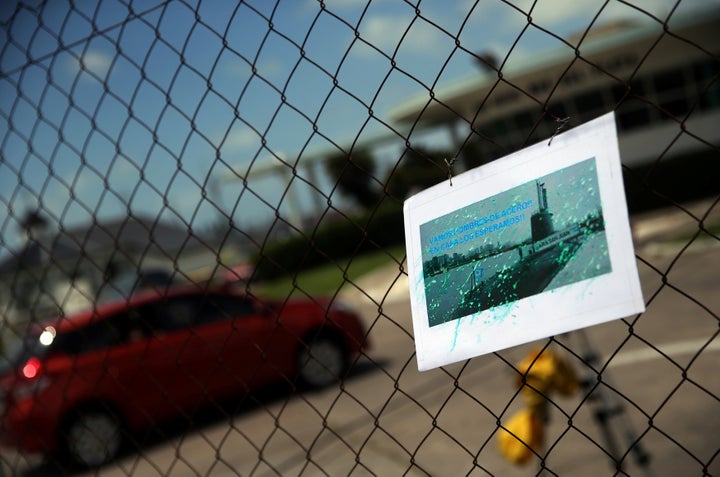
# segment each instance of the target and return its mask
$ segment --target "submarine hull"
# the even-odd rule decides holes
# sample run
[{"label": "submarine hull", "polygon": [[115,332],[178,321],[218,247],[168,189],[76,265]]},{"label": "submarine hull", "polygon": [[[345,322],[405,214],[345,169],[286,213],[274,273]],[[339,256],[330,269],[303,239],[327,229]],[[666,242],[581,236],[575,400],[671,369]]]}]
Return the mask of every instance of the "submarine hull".
[{"label": "submarine hull", "polygon": [[572,258],[580,247],[580,242],[576,240],[570,240],[556,246],[522,259],[515,265],[497,273],[492,277],[482,282],[467,292],[453,315],[460,317],[516,301],[543,292],[554,278]]}]

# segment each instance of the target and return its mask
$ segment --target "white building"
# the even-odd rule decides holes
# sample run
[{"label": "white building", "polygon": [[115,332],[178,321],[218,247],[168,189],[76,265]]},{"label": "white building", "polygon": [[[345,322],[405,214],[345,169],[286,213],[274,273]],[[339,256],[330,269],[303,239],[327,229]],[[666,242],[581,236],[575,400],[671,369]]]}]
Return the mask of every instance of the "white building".
[{"label": "white building", "polygon": [[[578,125],[610,111],[616,111],[622,163],[644,175],[649,166],[662,165],[670,176],[686,169],[700,168],[706,171],[696,179],[718,190],[720,126],[720,10],[716,9],[688,17],[674,17],[668,22],[667,31],[660,22],[610,24],[595,29],[586,37],[571,38],[559,51],[539,55],[519,65],[502,67],[499,72],[490,69],[458,83],[436,88],[432,95],[425,93],[395,108],[390,114],[395,123],[423,131],[448,128],[455,143],[455,148],[470,166],[483,163],[552,136],[558,125],[557,119],[569,118],[568,127]],[[669,167],[670,160],[681,157],[686,161],[681,169]],[[650,182],[661,188],[665,177],[655,177]]]}]

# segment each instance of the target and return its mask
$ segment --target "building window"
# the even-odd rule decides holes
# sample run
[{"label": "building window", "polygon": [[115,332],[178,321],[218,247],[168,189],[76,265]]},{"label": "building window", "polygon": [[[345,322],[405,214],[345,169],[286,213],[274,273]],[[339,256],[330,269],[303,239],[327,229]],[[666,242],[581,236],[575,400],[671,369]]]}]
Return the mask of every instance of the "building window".
[{"label": "building window", "polygon": [[675,71],[666,72],[656,75],[653,80],[654,89],[659,94],[660,94],[682,88],[684,85],[684,79],[682,70],[673,70]]},{"label": "building window", "polygon": [[594,118],[606,110],[610,110],[609,105],[606,105],[602,93],[598,90],[579,95],[574,100],[575,109],[578,113],[582,121]]},{"label": "building window", "polygon": [[710,60],[696,63],[693,67],[693,76],[697,89],[697,93],[700,98],[699,106],[701,110],[708,110],[720,107],[720,64],[714,60]]},{"label": "building window", "polygon": [[636,99],[623,101],[617,110],[618,125],[620,130],[628,131],[647,125],[651,122],[651,113],[646,104]]},{"label": "building window", "polygon": [[661,108],[668,113],[676,117],[682,117],[686,115],[689,109],[688,99],[689,95],[685,87],[686,83],[683,70],[674,70],[657,74],[653,79],[653,86],[656,93],[658,102]]}]

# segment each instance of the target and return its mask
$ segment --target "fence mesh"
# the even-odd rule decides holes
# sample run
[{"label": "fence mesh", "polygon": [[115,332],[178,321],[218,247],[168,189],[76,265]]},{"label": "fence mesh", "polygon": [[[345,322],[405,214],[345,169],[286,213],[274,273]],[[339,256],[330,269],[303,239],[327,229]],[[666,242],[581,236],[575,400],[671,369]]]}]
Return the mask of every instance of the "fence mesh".
[{"label": "fence mesh", "polygon": [[[720,11],[716,2],[551,1],[391,2],[372,0],[315,2],[104,0],[3,2],[0,9],[0,309],[2,313],[2,475],[414,475],[720,475],[720,382],[716,377],[720,323],[717,287],[720,243],[720,45],[717,34]],[[616,114],[628,202],[646,313],[422,373],[416,368],[403,244],[402,201],[411,194],[612,110]]]}]

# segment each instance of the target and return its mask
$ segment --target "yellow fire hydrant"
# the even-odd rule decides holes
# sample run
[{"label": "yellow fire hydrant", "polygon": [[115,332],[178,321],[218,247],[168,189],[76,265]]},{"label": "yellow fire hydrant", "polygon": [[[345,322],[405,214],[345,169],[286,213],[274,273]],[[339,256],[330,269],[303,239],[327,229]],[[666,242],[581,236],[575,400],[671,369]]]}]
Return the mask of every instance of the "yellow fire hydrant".
[{"label": "yellow fire hydrant", "polygon": [[523,465],[529,462],[532,456],[542,448],[544,437],[544,424],[547,418],[547,409],[548,399],[551,393],[555,392],[566,396],[574,394],[579,389],[579,383],[576,375],[570,366],[556,354],[547,350],[534,350],[525,358],[516,365],[520,374],[517,380],[525,407],[510,418],[499,431],[498,438],[499,450],[504,457],[514,464]]}]

